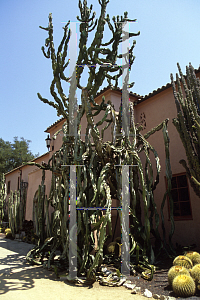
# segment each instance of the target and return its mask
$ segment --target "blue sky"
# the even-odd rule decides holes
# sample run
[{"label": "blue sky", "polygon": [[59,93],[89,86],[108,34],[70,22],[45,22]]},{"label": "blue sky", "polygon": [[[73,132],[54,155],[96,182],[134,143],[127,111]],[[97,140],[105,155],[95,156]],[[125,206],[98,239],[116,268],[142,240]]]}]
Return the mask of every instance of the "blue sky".
[{"label": "blue sky", "polygon": [[[68,20],[75,21],[78,14],[79,16],[78,1],[60,0],[36,0],[32,1],[22,0],[0,0],[0,26],[1,30],[0,43],[0,138],[12,142],[14,136],[22,137],[31,140],[30,149],[34,155],[39,152],[40,155],[46,152],[45,140],[46,136],[44,130],[58,119],[55,109],[41,102],[37,96],[38,91],[43,97],[53,100],[50,95],[49,90],[52,78],[51,61],[43,56],[41,49],[47,36],[47,32],[39,28],[39,26],[47,27],[49,12],[53,15],[54,34],[55,46],[57,47],[63,35],[63,26]],[[191,62],[194,68],[198,68],[200,63],[200,2],[196,0],[126,0],[122,1],[116,0],[110,0],[107,6],[107,12],[110,16],[123,15],[123,11],[128,11],[129,18],[138,20],[130,25],[131,32],[141,32],[140,36],[136,37],[136,44],[134,53],[136,57],[130,76],[130,80],[135,82],[132,91],[141,95],[147,94],[169,82],[171,73],[175,74],[177,70],[176,62],[179,62],[185,74],[185,66]],[[93,8],[98,14],[100,8],[97,0],[88,1],[88,5],[93,4]],[[106,27],[105,39],[109,31]]]}]

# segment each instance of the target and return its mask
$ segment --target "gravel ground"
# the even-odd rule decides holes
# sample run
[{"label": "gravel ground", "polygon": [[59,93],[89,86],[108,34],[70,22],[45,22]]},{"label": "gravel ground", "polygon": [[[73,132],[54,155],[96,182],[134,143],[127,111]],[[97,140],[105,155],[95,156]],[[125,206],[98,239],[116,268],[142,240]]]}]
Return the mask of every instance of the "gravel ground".
[{"label": "gravel ground", "polygon": [[[173,264],[173,259],[166,259],[161,263],[163,264],[158,264],[158,268],[155,273],[152,281],[149,281],[145,280],[139,276],[133,277],[131,278],[132,282],[141,287],[141,291],[144,292],[145,288],[152,292],[152,294],[163,295],[167,297],[167,296],[174,297],[176,298],[171,288],[168,284],[168,277],[167,275],[169,270]],[[185,298],[178,297],[179,300],[181,300],[185,299],[190,300],[194,299],[199,300],[200,298],[200,291],[197,291],[195,296],[191,297]]]}]

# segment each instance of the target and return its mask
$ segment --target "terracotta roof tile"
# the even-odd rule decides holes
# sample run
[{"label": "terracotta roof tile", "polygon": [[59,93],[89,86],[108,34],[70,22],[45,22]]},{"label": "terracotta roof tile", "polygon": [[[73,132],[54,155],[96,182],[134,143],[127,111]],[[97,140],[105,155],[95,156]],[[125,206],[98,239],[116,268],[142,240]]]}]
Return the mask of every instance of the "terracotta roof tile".
[{"label": "terracotta roof tile", "polygon": [[59,119],[47,128],[44,132],[48,132],[52,127],[58,124],[65,119],[63,118],[65,117],[63,117]]}]

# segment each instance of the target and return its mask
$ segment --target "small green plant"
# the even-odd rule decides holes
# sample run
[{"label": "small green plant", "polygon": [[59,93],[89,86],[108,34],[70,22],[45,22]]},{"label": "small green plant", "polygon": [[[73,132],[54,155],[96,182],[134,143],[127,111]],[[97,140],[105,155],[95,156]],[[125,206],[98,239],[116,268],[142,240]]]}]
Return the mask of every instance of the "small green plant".
[{"label": "small green plant", "polygon": [[119,269],[116,269],[116,273],[118,277],[121,277],[121,273],[120,273]]}]

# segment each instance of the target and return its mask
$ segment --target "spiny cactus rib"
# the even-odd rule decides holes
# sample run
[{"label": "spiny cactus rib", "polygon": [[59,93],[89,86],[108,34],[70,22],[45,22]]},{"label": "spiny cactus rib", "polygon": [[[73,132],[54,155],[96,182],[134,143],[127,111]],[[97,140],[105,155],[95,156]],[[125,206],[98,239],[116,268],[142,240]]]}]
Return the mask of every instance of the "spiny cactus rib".
[{"label": "spiny cactus rib", "polygon": [[[178,63],[178,70],[179,68],[180,80],[178,74],[176,76],[176,81],[178,90],[177,92],[172,73],[171,75],[171,79],[174,96],[177,109],[177,117],[173,119],[173,123],[176,128],[178,132],[185,150],[188,162],[188,165],[183,159],[180,162],[186,170],[187,177],[190,181],[192,187],[195,191],[196,195],[200,197],[200,163],[199,165],[200,157],[200,119],[200,111],[199,107],[200,99],[200,86],[199,79],[196,77],[194,69],[190,63],[186,70],[186,81],[180,67]],[[182,85],[185,95],[184,97],[182,90]]]}]

